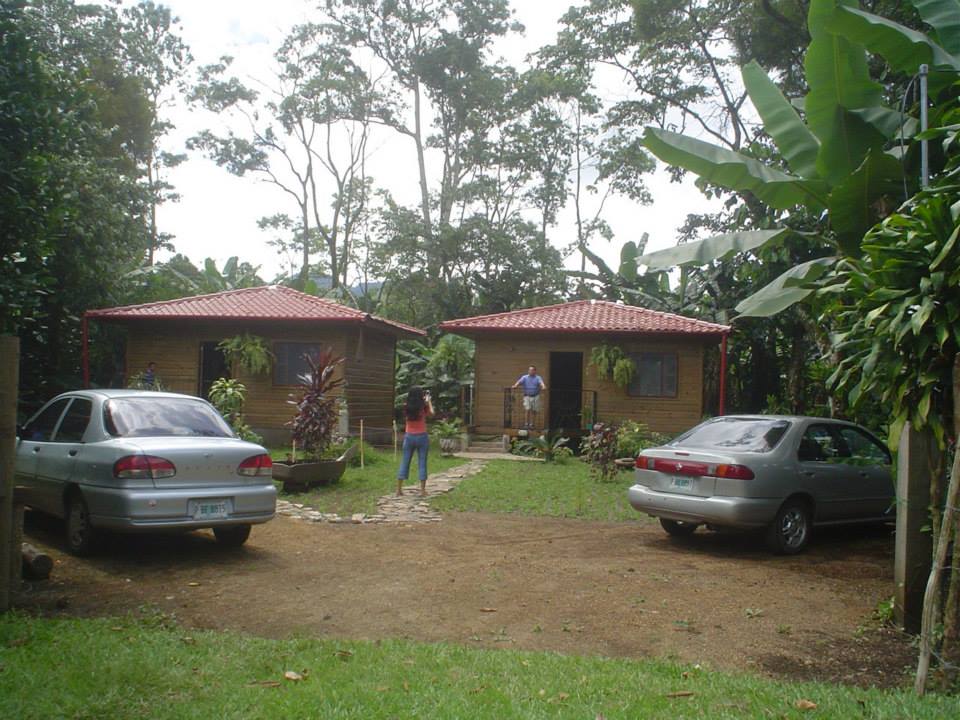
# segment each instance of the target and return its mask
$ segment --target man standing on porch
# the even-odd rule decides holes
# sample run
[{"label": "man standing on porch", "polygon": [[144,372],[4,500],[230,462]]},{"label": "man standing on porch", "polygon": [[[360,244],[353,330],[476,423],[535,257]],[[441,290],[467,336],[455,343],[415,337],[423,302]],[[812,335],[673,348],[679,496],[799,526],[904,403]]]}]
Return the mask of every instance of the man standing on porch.
[{"label": "man standing on porch", "polygon": [[512,387],[515,388],[522,386],[524,395],[523,402],[525,413],[525,428],[533,428],[533,419],[540,411],[540,391],[547,389],[542,377],[537,374],[536,366],[530,365],[526,374],[522,375]]}]

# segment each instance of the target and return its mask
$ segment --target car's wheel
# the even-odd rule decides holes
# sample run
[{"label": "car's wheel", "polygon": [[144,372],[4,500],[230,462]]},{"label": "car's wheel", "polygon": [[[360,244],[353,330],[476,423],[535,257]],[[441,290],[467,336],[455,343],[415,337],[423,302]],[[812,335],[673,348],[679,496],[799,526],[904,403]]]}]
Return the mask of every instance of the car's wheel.
[{"label": "car's wheel", "polygon": [[671,536],[680,537],[688,536],[694,533],[699,524],[690,522],[678,521],[664,518],[660,518],[659,521],[663,529]]},{"label": "car's wheel", "polygon": [[71,493],[66,502],[66,537],[67,549],[71,554],[79,556],[87,556],[95,550],[98,537],[98,533],[91,524],[87,505],[79,490]]},{"label": "car's wheel", "polygon": [[223,526],[213,528],[213,532],[218,543],[226,547],[238,547],[244,544],[249,537],[251,530],[251,525],[234,525],[232,526]]},{"label": "car's wheel", "polygon": [[767,544],[773,552],[780,554],[794,554],[803,550],[807,545],[811,531],[811,514],[809,506],[806,502],[799,500],[788,500],[781,507],[767,531]]}]

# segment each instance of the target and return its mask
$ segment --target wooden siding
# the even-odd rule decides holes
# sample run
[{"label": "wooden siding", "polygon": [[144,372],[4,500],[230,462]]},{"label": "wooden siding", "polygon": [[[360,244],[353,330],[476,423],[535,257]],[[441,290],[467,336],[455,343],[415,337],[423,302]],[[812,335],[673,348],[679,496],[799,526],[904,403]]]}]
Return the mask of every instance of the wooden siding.
[{"label": "wooden siding", "polygon": [[386,430],[392,428],[394,395],[395,339],[391,336],[363,330],[350,338],[348,348],[346,397],[348,401],[350,427],[352,431],[358,431],[360,418],[364,421],[365,430]]},{"label": "wooden siding", "polygon": [[[362,344],[360,340],[361,330],[355,326],[332,326],[321,330],[294,323],[274,323],[268,327],[239,323],[208,323],[186,321],[174,323],[129,323],[128,328],[126,362],[128,377],[144,370],[149,361],[156,362],[156,374],[167,390],[195,395],[199,393],[200,347],[203,342],[218,341],[245,332],[265,337],[271,345],[276,342],[304,342],[332,348],[336,353],[348,357],[337,374],[348,382],[336,392],[347,399],[351,429],[356,429],[362,416],[367,423],[390,428],[393,408],[393,375],[395,342],[393,336],[364,329]],[[259,433],[265,430],[284,431],[295,410],[287,401],[297,386],[275,385],[273,375],[251,375],[235,367],[233,375],[247,386],[245,413],[248,424]]]},{"label": "wooden siding", "polygon": [[[475,421],[480,433],[498,433],[503,431],[503,389],[511,385],[534,364],[549,390],[552,386],[550,375],[550,352],[583,352],[583,390],[597,393],[597,421],[616,421],[631,419],[646,423],[652,430],[667,433],[678,432],[698,423],[702,418],[703,344],[699,339],[645,339],[573,335],[542,337],[528,335],[524,337],[508,336],[480,337],[476,339],[475,371],[477,396],[476,400]],[[676,353],[678,360],[677,397],[637,397],[628,395],[626,390],[614,384],[612,380],[600,381],[590,363],[590,349],[604,341],[618,345],[627,353],[648,352]],[[544,406],[544,417],[549,417],[549,408]]]}]

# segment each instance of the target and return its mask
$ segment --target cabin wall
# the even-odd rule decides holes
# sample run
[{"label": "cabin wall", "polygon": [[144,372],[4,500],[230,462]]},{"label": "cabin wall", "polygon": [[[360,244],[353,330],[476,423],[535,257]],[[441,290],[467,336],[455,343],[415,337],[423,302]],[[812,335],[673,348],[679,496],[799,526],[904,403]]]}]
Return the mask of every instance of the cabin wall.
[{"label": "cabin wall", "polygon": [[[583,390],[597,392],[597,413],[594,421],[607,422],[631,419],[645,423],[651,430],[667,433],[679,432],[698,423],[702,417],[703,355],[704,341],[697,339],[651,337],[647,339],[632,337],[554,334],[549,336],[519,335],[484,336],[476,338],[475,372],[476,376],[476,402],[475,421],[479,433],[503,433],[503,390],[511,385],[534,364],[549,390],[552,386],[550,375],[550,352],[579,352],[583,354]],[[602,381],[597,378],[596,371],[590,364],[590,349],[604,341],[617,345],[627,352],[676,352],[678,360],[677,397],[635,397],[609,379]],[[546,402],[542,415],[549,418],[549,408]]]},{"label": "cabin wall", "polygon": [[[394,337],[364,329],[362,343],[360,327],[354,326],[308,327],[304,324],[276,322],[266,326],[247,323],[206,323],[195,321],[177,321],[168,323],[130,323],[128,329],[126,355],[127,377],[143,371],[151,360],[156,363],[156,374],[166,390],[194,395],[199,394],[200,350],[202,342],[218,341],[246,332],[266,338],[271,345],[276,342],[300,342],[317,344],[347,358],[337,371],[337,376],[347,380],[335,393],[346,398],[351,431],[357,430],[361,416],[366,423],[389,427],[392,419],[393,395]],[[245,414],[247,423],[270,444],[289,443],[289,431],[286,426],[296,410],[288,402],[297,385],[275,385],[273,375],[251,375],[239,368],[233,368],[233,375],[247,387]]]},{"label": "cabin wall", "polygon": [[382,333],[372,333],[364,329],[349,337],[346,370],[348,381],[346,391],[348,401],[350,429],[353,434],[359,432],[359,421],[364,420],[364,438],[375,443],[390,443],[392,436],[392,429],[395,386],[395,338]]}]

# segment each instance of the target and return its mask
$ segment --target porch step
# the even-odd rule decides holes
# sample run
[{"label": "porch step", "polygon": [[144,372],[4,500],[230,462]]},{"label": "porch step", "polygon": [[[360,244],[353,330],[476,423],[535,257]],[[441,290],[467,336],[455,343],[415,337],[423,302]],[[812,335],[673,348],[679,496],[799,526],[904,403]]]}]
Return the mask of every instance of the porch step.
[{"label": "porch step", "polygon": [[505,452],[502,439],[471,439],[468,448],[469,452],[478,452],[501,453]]}]

